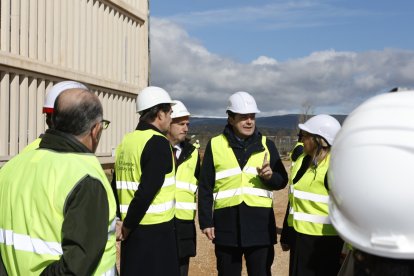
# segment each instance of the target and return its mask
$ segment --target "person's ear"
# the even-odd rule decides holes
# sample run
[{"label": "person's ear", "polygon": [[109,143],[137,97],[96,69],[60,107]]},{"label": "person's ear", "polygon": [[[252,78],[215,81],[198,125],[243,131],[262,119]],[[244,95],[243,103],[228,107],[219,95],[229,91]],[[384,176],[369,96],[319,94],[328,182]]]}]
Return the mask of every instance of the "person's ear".
[{"label": "person's ear", "polygon": [[234,124],[234,117],[230,116],[228,116],[228,122],[232,127]]},{"label": "person's ear", "polygon": [[92,127],[91,132],[92,138],[95,139],[99,141],[101,130],[102,126],[101,128],[101,123],[99,122],[97,123]]}]

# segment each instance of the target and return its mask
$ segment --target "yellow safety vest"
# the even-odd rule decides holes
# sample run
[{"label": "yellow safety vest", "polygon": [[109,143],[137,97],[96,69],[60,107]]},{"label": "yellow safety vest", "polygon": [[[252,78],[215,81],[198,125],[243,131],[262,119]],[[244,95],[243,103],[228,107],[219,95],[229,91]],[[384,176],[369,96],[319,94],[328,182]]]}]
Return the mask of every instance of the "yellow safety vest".
[{"label": "yellow safety vest", "polygon": [[198,156],[198,151],[195,147],[189,158],[179,165],[177,169],[176,176],[176,191],[175,195],[176,201],[176,210],[175,217],[179,219],[186,220],[194,220],[195,216],[196,206],[196,194],[198,186],[198,182],[196,177],[194,176],[197,164]]},{"label": "yellow safety vest", "polygon": [[211,145],[215,170],[215,184],[213,192],[214,200],[214,208],[217,209],[239,205],[240,203],[245,202],[248,206],[259,207],[272,208],[273,204],[273,194],[271,190],[263,184],[257,172],[256,168],[262,166],[266,151],[270,159],[270,154],[266,145],[266,137],[262,136],[262,143],[265,149],[265,151],[253,153],[250,157],[246,165],[241,169],[232,149],[229,145],[227,138],[223,135],[215,136],[211,141]]},{"label": "yellow safety vest", "polygon": [[[130,203],[134,197],[135,192],[138,190],[141,179],[142,171],[140,162],[143,151],[148,141],[155,135],[161,136],[167,139],[164,135],[154,130],[149,129],[147,130],[137,130],[124,136],[122,143],[117,147],[116,152],[115,170],[117,191],[119,200],[121,216],[123,220],[126,216],[127,212]],[[143,225],[158,224],[173,219],[175,211],[175,166],[171,149],[171,159],[173,164],[173,168],[171,172],[166,174],[163,186],[157,193],[142,220],[138,223]]]},{"label": "yellow safety vest", "polygon": [[302,153],[294,163],[291,168],[288,184],[289,184],[289,190],[288,197],[290,206],[289,210],[288,219],[288,226],[293,226],[293,179],[294,179],[302,164],[303,160],[306,155],[306,154]]},{"label": "yellow safety vest", "polygon": [[101,182],[107,193],[109,206],[108,223],[108,240],[102,257],[93,275],[115,275],[116,270],[115,223],[116,204],[111,187],[103,170],[98,160],[93,154],[83,153],[59,153],[44,149],[39,149],[25,152],[18,155],[7,163],[0,171],[0,193],[2,205],[8,207],[0,209],[0,250],[4,263],[9,275],[38,275],[50,264],[60,259],[63,253],[62,248],[62,225],[64,221],[64,210],[67,199],[75,187],[86,175],[97,179]]},{"label": "yellow safety vest", "polygon": [[22,151],[23,152],[24,152],[37,149],[38,148],[39,148],[40,143],[42,139],[40,138],[38,138],[36,139],[25,147]]},{"label": "yellow safety vest", "polygon": [[293,185],[293,225],[296,231],[304,234],[318,236],[332,236],[337,235],[337,233],[330,221],[328,208],[329,196],[328,192],[324,185],[325,176],[329,167],[330,159],[330,154],[328,154],[315,169],[311,168],[308,169],[298,182]]}]

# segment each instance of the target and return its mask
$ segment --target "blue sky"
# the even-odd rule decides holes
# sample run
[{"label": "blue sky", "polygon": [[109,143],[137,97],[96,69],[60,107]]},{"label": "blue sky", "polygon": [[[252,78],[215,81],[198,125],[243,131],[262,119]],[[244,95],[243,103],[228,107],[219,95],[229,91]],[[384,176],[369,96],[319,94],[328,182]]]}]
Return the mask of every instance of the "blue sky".
[{"label": "blue sky", "polygon": [[176,0],[172,1],[150,1],[151,31],[151,84],[163,87],[175,97],[183,101],[195,115],[223,116],[227,98],[231,93],[241,90],[249,92],[255,97],[264,116],[300,112],[309,105],[314,113],[347,114],[365,99],[396,86],[414,88],[414,38],[412,29],[414,25],[414,1],[391,1],[337,0],[327,1],[299,0],[295,1],[235,0],[220,1],[216,0]]}]

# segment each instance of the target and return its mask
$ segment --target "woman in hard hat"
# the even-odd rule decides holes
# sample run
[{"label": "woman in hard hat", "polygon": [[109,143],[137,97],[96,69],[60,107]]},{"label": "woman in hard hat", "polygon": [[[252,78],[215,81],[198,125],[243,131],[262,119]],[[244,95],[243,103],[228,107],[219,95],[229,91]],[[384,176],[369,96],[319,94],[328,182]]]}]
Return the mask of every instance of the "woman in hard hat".
[{"label": "woman in hard hat", "polygon": [[[281,233],[280,240],[281,247],[283,251],[289,251],[289,275],[292,275],[295,242],[296,240],[295,232],[292,225],[292,214],[290,214],[291,209],[289,201],[288,202],[285,215],[283,223],[283,228]],[[302,134],[302,130],[300,130],[297,136],[298,140],[293,148],[289,154],[291,164],[290,168],[289,181],[288,180],[289,188],[292,184],[292,179],[294,179],[297,172],[301,165],[303,155],[305,154],[303,150]],[[290,192],[288,196],[292,196]]]},{"label": "woman in hard hat", "polygon": [[329,217],[328,203],[329,199],[327,184],[327,173],[330,162],[330,149],[337,133],[341,127],[339,122],[331,116],[323,114],[311,118],[303,124],[299,124],[299,127],[302,131],[302,139],[304,146],[304,155],[301,156],[301,160],[296,162],[301,165],[297,170],[291,184],[291,189],[290,204],[292,207],[292,219],[291,223],[294,227],[296,238],[293,261],[292,275],[336,275],[340,267],[340,255],[343,243],[336,231],[330,222]]}]

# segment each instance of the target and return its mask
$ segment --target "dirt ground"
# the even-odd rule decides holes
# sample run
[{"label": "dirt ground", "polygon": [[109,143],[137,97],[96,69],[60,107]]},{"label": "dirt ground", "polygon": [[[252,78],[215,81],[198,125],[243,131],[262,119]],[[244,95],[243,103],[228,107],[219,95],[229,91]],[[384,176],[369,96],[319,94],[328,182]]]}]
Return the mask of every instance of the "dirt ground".
[{"label": "dirt ground", "polygon": [[[190,267],[189,276],[204,276],[217,275],[216,264],[214,252],[214,246],[199,229],[197,233],[197,256],[190,259]],[[279,242],[280,234],[286,209],[287,201],[287,188],[280,191],[274,192],[274,209],[278,231],[278,244],[275,245],[275,258],[272,267],[272,275],[284,276],[288,276],[289,252],[282,252]],[[242,275],[248,275],[244,265],[243,268]],[[198,221],[195,222],[198,230]]]},{"label": "dirt ground", "polygon": [[[190,263],[189,276],[210,276],[217,275],[215,255],[214,252],[214,246],[199,229],[198,221],[196,218],[197,236],[197,256],[190,259]],[[286,187],[285,189],[274,192],[274,210],[276,218],[276,222],[278,231],[278,244],[275,245],[275,258],[272,267],[272,275],[283,276],[288,276],[289,252],[282,252],[279,241],[280,237],[280,232],[282,227],[288,199],[288,188]],[[248,275],[244,264],[243,267],[242,276]],[[284,162],[287,172],[289,162]],[[119,256],[119,251],[117,255]],[[119,269],[119,262],[118,267]]]}]

